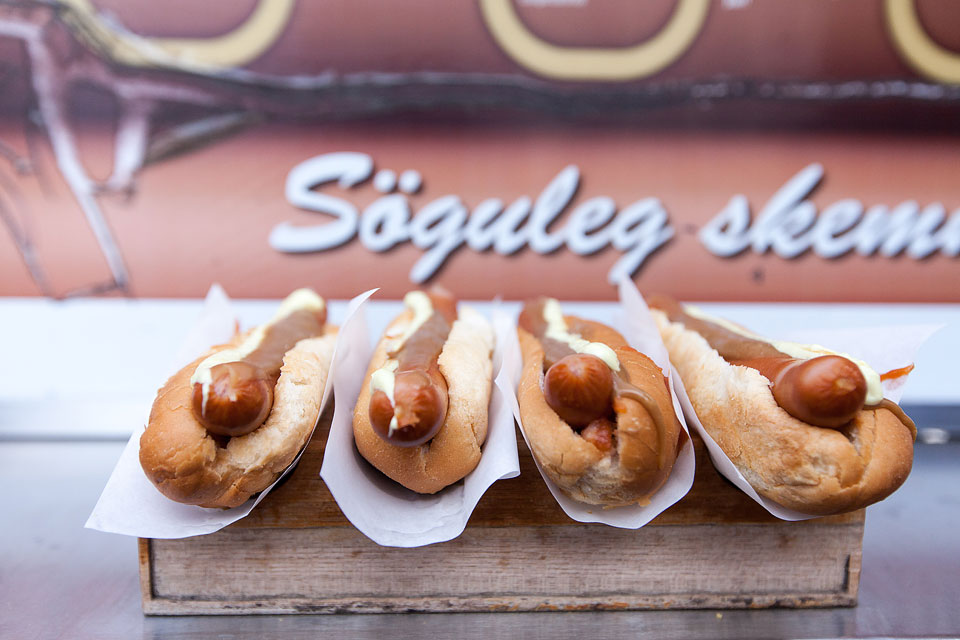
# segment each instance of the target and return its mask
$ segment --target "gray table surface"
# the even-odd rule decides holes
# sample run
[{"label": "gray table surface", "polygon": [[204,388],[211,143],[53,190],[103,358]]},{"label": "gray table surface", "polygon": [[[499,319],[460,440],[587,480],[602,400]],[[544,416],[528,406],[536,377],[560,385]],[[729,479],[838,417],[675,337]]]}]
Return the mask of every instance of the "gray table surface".
[{"label": "gray table surface", "polygon": [[848,609],[730,611],[654,611],[626,612],[291,616],[144,617],[140,609],[136,540],[81,528],[123,447],[119,442],[34,443],[0,442],[0,483],[9,493],[0,524],[0,639],[57,638],[313,638],[320,635],[351,638],[452,637],[628,637],[642,634],[660,638],[876,637],[881,636],[926,637],[960,635],[960,444],[918,445],[914,470],[904,487],[886,501],[868,508],[859,607]]}]

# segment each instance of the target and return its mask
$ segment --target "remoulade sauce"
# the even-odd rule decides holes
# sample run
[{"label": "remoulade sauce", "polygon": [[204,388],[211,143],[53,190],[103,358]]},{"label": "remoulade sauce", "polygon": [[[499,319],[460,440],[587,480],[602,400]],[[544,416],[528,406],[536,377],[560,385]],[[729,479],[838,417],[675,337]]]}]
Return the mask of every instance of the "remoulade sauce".
[{"label": "remoulade sauce", "polygon": [[452,321],[439,311],[434,311],[428,319],[395,351],[388,354],[390,359],[396,359],[399,365],[396,371],[399,372],[429,365],[440,353],[446,340],[451,328]]}]

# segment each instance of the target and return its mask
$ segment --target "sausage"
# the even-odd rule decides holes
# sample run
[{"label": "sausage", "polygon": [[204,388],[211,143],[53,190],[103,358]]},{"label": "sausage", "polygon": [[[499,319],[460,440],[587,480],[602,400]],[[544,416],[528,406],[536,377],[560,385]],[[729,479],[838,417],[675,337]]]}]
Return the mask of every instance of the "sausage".
[{"label": "sausage", "polygon": [[805,359],[794,358],[777,350],[772,344],[747,337],[720,325],[690,315],[675,301],[665,296],[651,296],[648,301],[651,307],[663,311],[672,322],[677,322],[698,333],[729,363],[750,367],[760,372],[770,383],[773,395],[778,405],[792,416],[811,425],[828,428],[839,428],[849,423],[864,406],[867,393],[867,383],[858,366],[849,359],[839,355],[828,355]]},{"label": "sausage", "polygon": [[546,372],[544,380],[544,393],[547,403],[561,418],[575,429],[583,428],[609,414],[612,408],[614,382],[610,368],[601,360],[595,356],[584,354],[571,354],[554,363]]},{"label": "sausage", "polygon": [[233,437],[247,434],[258,428],[268,416],[273,406],[273,390],[279,378],[284,355],[300,340],[323,334],[326,317],[326,306],[322,305],[281,310],[281,315],[253,332],[235,349],[228,349],[214,354],[200,363],[190,380],[193,388],[192,407],[196,418],[211,434]]},{"label": "sausage", "polygon": [[770,381],[772,393],[778,405],[795,418],[812,425],[837,429],[850,422],[863,407],[866,396],[866,381],[859,368],[848,359],[841,356],[827,355],[805,360],[787,357],[734,361],[730,363],[754,368]]},{"label": "sausage", "polygon": [[273,405],[273,389],[276,383],[267,372],[248,362],[241,360],[216,365],[210,369],[211,379],[205,401],[203,383],[193,384],[193,410],[198,420],[210,433],[223,436],[239,436],[253,431],[265,420]]},{"label": "sausage", "polygon": [[548,328],[544,313],[548,299],[538,298],[525,304],[519,318],[519,326],[533,335],[541,342],[544,350],[544,395],[547,403],[559,416],[575,430],[579,431],[593,422],[609,415],[612,409],[614,384],[613,375],[609,366],[596,356],[574,351],[568,344],[547,336]]},{"label": "sausage", "polygon": [[432,439],[444,423],[448,404],[447,384],[438,366],[438,359],[456,316],[456,300],[446,291],[436,288],[426,293],[432,308],[430,316],[388,356],[395,364],[392,391],[393,403],[386,390],[377,388],[372,394],[369,409],[370,422],[376,434],[390,444],[403,447],[416,447]]}]

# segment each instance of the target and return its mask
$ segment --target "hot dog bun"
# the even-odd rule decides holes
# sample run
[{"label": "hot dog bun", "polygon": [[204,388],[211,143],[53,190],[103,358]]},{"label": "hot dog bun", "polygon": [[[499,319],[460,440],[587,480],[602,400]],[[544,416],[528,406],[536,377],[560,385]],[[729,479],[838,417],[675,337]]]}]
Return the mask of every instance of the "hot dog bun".
[{"label": "hot dog bun", "polygon": [[665,430],[661,435],[652,417],[638,401],[625,399],[616,408],[617,450],[606,454],[580,435],[558,416],[548,404],[543,392],[544,370],[544,350],[539,340],[521,327],[518,332],[523,359],[523,368],[518,393],[519,406],[525,432],[532,452],[546,475],[566,494],[581,502],[610,506],[644,503],[663,485],[673,468],[680,442],[681,426],[677,420],[662,371],[652,360],[628,346],[623,337],[611,327],[565,315],[566,321],[582,328],[582,337],[588,341],[604,343],[613,349],[630,382],[651,395],[664,418]]},{"label": "hot dog bun", "polygon": [[731,365],[717,353],[700,334],[670,320],[661,311],[652,310],[672,362],[683,381],[692,405],[705,429],[759,494],[783,506],[812,515],[828,515],[856,510],[885,498],[903,483],[911,469],[915,432],[889,409],[867,407],[860,411],[849,424],[839,429],[815,427],[793,417],[778,405],[770,389],[770,381],[753,368]]},{"label": "hot dog bun", "polygon": [[147,477],[166,497],[179,502],[206,507],[236,507],[270,485],[290,464],[306,443],[319,417],[321,398],[332,358],[337,329],[327,324],[323,336],[301,340],[284,356],[279,379],[274,389],[273,407],[265,422],[250,434],[231,438],[222,446],[202,425],[192,409],[194,391],[190,380],[199,363],[212,354],[240,344],[244,336],[237,336],[231,343],[217,347],[173,375],[160,390],[152,408],[147,428],[140,439],[140,460]]},{"label": "hot dog bun", "polygon": [[492,356],[494,338],[491,326],[479,313],[467,306],[461,306],[438,359],[439,369],[447,383],[448,403],[445,420],[436,435],[428,442],[419,446],[405,447],[391,445],[376,434],[370,421],[371,375],[387,361],[392,336],[401,335],[413,320],[413,311],[405,310],[391,323],[375,349],[354,411],[353,428],[357,447],[362,456],[388,477],[416,493],[432,494],[461,479],[471,472],[479,462],[488,424],[488,410],[492,385]]}]

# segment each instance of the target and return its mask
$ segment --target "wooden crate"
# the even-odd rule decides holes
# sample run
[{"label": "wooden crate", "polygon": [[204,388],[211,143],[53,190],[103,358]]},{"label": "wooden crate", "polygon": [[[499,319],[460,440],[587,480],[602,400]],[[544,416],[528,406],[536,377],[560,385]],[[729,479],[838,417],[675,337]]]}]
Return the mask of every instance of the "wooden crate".
[{"label": "wooden crate", "polygon": [[188,614],[493,611],[854,606],[858,594],[864,511],[796,523],[778,521],[716,473],[697,438],[697,477],[689,495],[639,531],[576,523],[563,514],[544,485],[521,438],[521,476],[496,483],[481,500],[462,536],[452,541],[414,549],[381,548],[356,531],[342,515],[319,475],[326,426],[319,429],[295,472],[246,518],[215,534],[179,540],[140,540],[139,555],[144,613],[162,615]]}]

